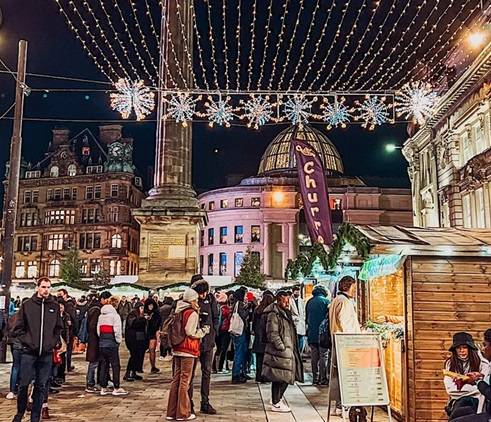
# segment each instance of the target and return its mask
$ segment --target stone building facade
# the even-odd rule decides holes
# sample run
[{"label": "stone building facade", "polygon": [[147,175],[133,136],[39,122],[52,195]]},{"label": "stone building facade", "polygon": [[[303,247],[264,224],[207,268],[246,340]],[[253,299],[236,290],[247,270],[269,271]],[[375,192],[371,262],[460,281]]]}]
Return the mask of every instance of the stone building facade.
[{"label": "stone building facade", "polygon": [[410,189],[369,187],[359,178],[345,175],[341,158],[336,148],[324,134],[308,125],[298,130],[293,126],[283,131],[271,142],[261,159],[257,176],[244,179],[239,185],[210,191],[199,195],[200,206],[207,214],[207,223],[200,233],[199,261],[202,273],[207,276],[227,277],[229,282],[238,274],[244,253],[250,248],[253,253],[259,254],[263,272],[272,279],[282,279],[288,260],[295,258],[302,247],[310,245],[296,174],[296,163],[291,141],[292,136],[308,141],[319,153],[326,172],[329,194],[329,202],[335,232],[339,223],[346,222],[362,224],[380,224],[410,226],[412,221],[411,204],[411,194]]},{"label": "stone building facade", "polygon": [[122,126],[116,125],[99,127],[99,137],[94,136],[89,129],[85,129],[71,138],[69,129],[54,129],[52,140],[44,158],[34,165],[25,162],[22,164],[14,251],[13,282],[29,281],[38,276],[48,276],[56,281],[60,278],[60,265],[70,248],[78,249],[84,275],[88,280],[103,269],[108,271],[111,276],[138,274],[139,229],[131,214],[132,209],[140,206],[143,195],[142,179],[136,175],[133,163],[133,139],[122,137]]},{"label": "stone building facade", "polygon": [[442,97],[432,118],[406,141],[403,152],[409,163],[408,171],[412,184],[414,219],[414,226],[438,227],[491,228],[491,43],[479,55],[465,72],[459,77]]}]

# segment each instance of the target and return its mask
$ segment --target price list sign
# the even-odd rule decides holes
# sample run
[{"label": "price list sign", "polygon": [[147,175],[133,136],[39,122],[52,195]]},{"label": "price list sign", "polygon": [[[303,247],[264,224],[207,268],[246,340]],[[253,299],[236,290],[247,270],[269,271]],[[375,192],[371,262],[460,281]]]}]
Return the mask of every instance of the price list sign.
[{"label": "price list sign", "polygon": [[335,342],[341,397],[342,404],[347,407],[356,406],[389,406],[389,398],[380,335],[372,333],[360,334],[348,334],[340,333],[335,335]]}]

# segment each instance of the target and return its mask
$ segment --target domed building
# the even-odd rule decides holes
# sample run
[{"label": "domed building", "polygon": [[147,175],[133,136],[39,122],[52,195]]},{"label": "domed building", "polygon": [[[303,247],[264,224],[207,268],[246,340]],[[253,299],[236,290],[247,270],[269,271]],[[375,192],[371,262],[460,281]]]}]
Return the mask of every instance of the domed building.
[{"label": "domed building", "polygon": [[200,206],[207,211],[208,221],[206,227],[200,232],[200,268],[202,273],[219,282],[232,282],[239,272],[243,256],[248,248],[260,256],[264,273],[272,280],[283,279],[287,261],[296,257],[301,247],[310,244],[298,185],[295,155],[291,143],[293,138],[306,140],[319,154],[325,169],[329,194],[329,200],[334,228],[344,221],[361,224],[412,225],[411,189],[369,187],[358,177],[346,176],[340,155],[333,143],[321,132],[309,126],[301,128],[291,126],[277,135],[267,148],[260,161],[257,175],[243,179],[238,186],[215,189],[199,195]]}]

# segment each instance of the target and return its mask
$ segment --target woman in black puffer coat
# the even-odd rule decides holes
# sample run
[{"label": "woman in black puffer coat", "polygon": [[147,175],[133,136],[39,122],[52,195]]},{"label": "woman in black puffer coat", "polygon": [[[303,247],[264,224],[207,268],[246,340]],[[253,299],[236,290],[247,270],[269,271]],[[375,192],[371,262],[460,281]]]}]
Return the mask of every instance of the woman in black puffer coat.
[{"label": "woman in black puffer coat", "polygon": [[157,334],[159,331],[162,323],[160,314],[160,310],[155,300],[149,297],[145,302],[144,309],[144,314],[148,321],[147,331],[149,342],[149,358],[151,366],[151,373],[159,373],[160,371],[156,366],[156,356],[157,338]]},{"label": "woman in black puffer coat", "polygon": [[253,320],[253,329],[254,339],[252,351],[256,356],[256,382],[261,382],[259,383],[268,382],[262,376],[262,371],[264,355],[267,339],[265,338],[266,334],[267,313],[264,312],[266,308],[274,302],[274,297],[270,294],[265,292],[260,303],[254,311]]},{"label": "woman in black puffer coat", "polygon": [[144,305],[140,302],[136,302],[134,309],[128,314],[125,330],[125,342],[130,354],[127,367],[126,374],[124,378],[127,381],[142,380],[141,376],[137,375],[137,372],[143,372],[143,365],[145,353],[148,347],[147,326],[147,320],[144,315]]}]

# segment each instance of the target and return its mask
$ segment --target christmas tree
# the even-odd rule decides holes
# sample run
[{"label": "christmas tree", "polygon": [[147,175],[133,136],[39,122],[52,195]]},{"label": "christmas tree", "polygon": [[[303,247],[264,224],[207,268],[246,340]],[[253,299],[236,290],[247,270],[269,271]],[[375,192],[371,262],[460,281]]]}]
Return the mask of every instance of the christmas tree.
[{"label": "christmas tree", "polygon": [[62,260],[60,268],[60,273],[61,277],[66,284],[74,288],[87,288],[82,281],[83,272],[82,274],[82,265],[81,261],[79,257],[79,251],[74,248],[70,249],[66,258]]},{"label": "christmas tree", "polygon": [[242,262],[241,266],[240,271],[236,279],[237,283],[245,286],[257,288],[262,286],[266,278],[265,274],[261,273],[261,262],[259,253],[255,253],[249,248],[248,248]]}]

